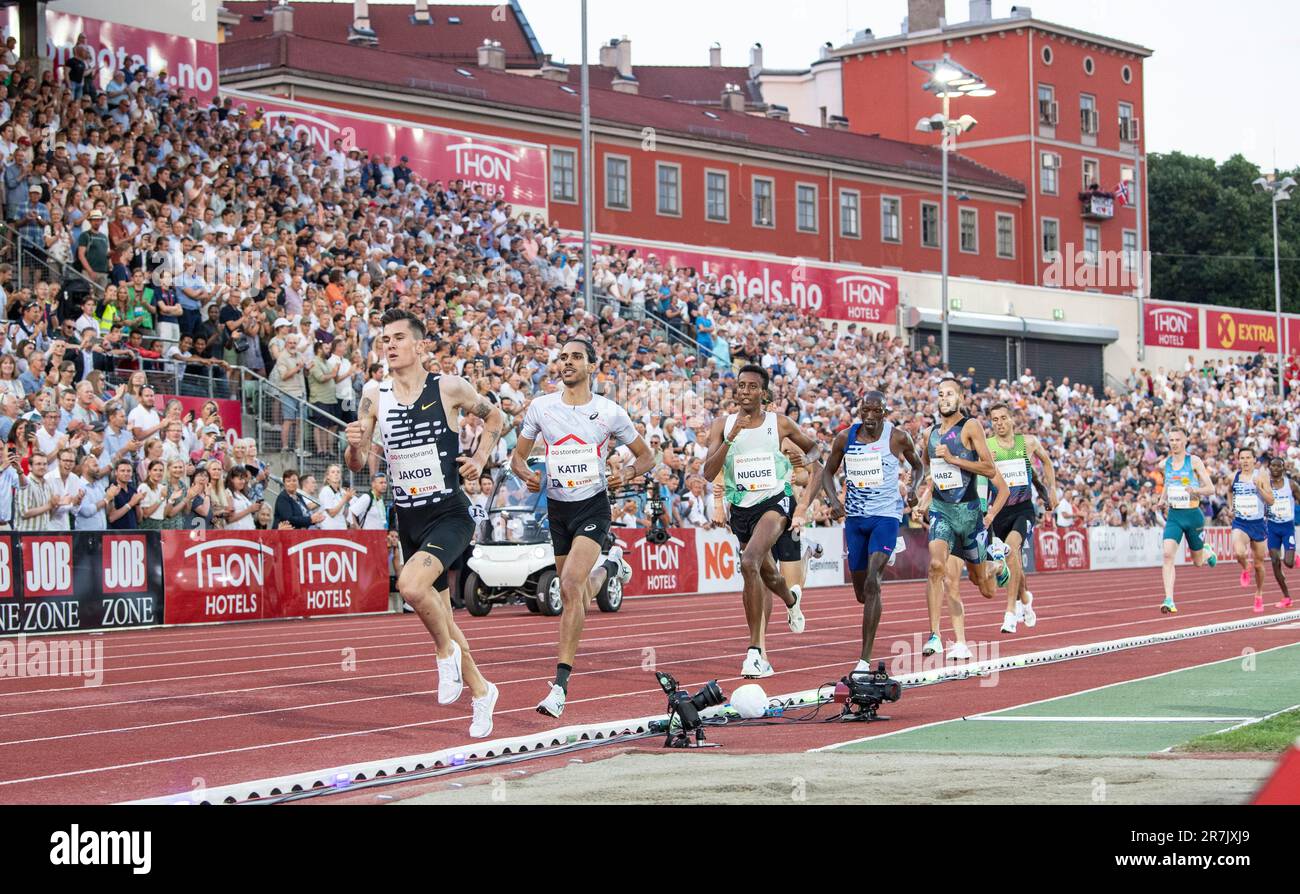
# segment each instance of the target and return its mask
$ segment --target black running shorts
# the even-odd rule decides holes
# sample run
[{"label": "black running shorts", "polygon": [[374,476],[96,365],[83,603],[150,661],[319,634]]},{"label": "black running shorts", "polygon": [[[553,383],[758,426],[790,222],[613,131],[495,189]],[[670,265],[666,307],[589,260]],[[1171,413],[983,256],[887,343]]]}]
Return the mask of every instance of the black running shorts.
[{"label": "black running shorts", "polygon": [[1019,532],[1023,543],[1029,543],[1036,520],[1036,513],[1032,503],[1027,501],[1021,503],[1004,506],[997,516],[992,521],[990,529],[996,537],[1005,542],[1010,533],[1014,531]]},{"label": "black running shorts", "polygon": [[[768,512],[777,512],[786,519],[786,525],[782,537],[789,538],[789,525],[794,506],[794,497],[784,494],[779,494],[751,507],[742,507],[734,505],[730,506],[730,528],[737,537],[742,550],[748,543],[759,520]],[[793,558],[785,561],[798,560],[797,543]],[[776,551],[774,546],[773,552],[774,556]]]},{"label": "black running shorts", "polygon": [[556,558],[567,556],[571,550],[574,540],[581,536],[596,542],[600,550],[604,550],[611,523],[611,511],[607,492],[602,492],[587,499],[572,502],[548,499],[547,505],[550,534]]},{"label": "black running shorts", "polygon": [[437,511],[431,512],[424,509],[404,509],[397,506],[395,513],[401,549],[404,562],[411,562],[418,552],[428,553],[441,563],[442,570],[434,585],[435,590],[443,591],[448,589],[447,571],[470,546],[475,530],[475,523],[470,514],[468,500],[463,494],[458,494],[437,505]]}]

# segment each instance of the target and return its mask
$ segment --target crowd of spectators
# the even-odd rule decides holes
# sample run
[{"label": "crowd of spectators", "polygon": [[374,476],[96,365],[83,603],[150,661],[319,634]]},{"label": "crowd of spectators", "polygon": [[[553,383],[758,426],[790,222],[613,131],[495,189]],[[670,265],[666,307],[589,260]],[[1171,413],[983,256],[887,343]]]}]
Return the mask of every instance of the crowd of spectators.
[{"label": "crowd of spectators", "polygon": [[[591,272],[598,313],[583,306],[581,256],[553,223],[459,181],[429,181],[400,158],[309,142],[292,120],[225,99],[206,104],[175,92],[164,72],[116,71],[108,84],[33,75],[17,60],[2,77],[0,143],[7,263],[0,265],[0,303],[6,315],[0,352],[0,525],[19,527],[385,527],[383,477],[371,475],[352,489],[332,467],[320,482],[294,471],[294,456],[279,457],[284,487],[274,501],[265,495],[271,467],[258,455],[296,444],[329,455],[367,384],[385,373],[376,341],[378,317],[390,306],[411,310],[430,321],[430,369],[463,375],[503,410],[511,424],[493,459],[501,472],[531,398],[560,388],[555,353],[571,333],[591,338],[601,359],[593,388],[625,406],[659,460],[654,472],[671,525],[716,524],[702,468],[708,427],[729,406],[736,368],[751,361],[771,371],[771,408],[794,418],[824,447],[853,417],[864,390],[878,388],[888,396],[892,419],[917,437],[933,419],[937,385],[945,375],[933,337],[914,347],[893,334],[831,324],[810,313],[732,294],[721,281],[653,254],[611,245],[600,253]],[[1023,430],[1037,433],[1053,456],[1060,486],[1058,523],[1160,525],[1161,457],[1167,430],[1181,425],[1216,477],[1219,492],[1203,506],[1221,521],[1233,449],[1251,437],[1259,449],[1297,454],[1296,389],[1279,400],[1269,364],[1259,356],[1188,363],[1182,370],[1133,370],[1123,394],[1025,373],[1013,381],[970,382],[970,409],[978,414],[996,401],[1011,404]],[[174,377],[176,394],[247,398],[262,375],[276,398],[274,444],[227,440],[215,401],[188,412],[178,399],[156,406],[158,374]],[[648,525],[644,498],[615,507],[615,523]],[[483,429],[471,416],[460,430],[463,451],[474,451]],[[487,502],[491,479],[467,484],[479,505]],[[822,502],[811,508],[812,524],[830,524]]]}]

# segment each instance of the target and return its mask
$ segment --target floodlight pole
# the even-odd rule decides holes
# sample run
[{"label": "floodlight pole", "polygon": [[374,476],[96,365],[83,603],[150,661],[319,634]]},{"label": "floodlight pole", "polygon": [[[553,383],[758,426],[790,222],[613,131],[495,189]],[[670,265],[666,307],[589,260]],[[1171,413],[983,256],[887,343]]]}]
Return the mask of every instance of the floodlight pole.
[{"label": "floodlight pole", "polygon": [[583,175],[582,196],[582,216],[583,238],[582,257],[584,305],[588,313],[595,314],[596,310],[592,293],[593,270],[591,237],[593,226],[593,208],[592,199],[594,184],[592,161],[588,52],[588,9],[587,0],[581,1],[581,162]]}]

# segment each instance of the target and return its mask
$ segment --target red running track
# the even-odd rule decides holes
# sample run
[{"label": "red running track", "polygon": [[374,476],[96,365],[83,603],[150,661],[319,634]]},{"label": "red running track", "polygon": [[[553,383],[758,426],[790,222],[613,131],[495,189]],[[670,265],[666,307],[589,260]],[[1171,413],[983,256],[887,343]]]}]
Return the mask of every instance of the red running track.
[{"label": "red running track", "polygon": [[[430,752],[468,744],[468,697],[450,708],[436,705],[432,644],[414,616],[384,616],[123,632],[103,635],[103,685],[84,688],[78,678],[0,679],[0,803],[100,803],[173,794],[379,758]],[[688,689],[716,677],[727,692],[740,683],[737,673],[747,642],[738,595],[629,599],[619,614],[590,613],[563,722],[543,717],[533,709],[553,673],[558,619],[529,614],[521,607],[495,611],[485,619],[457,615],[484,673],[501,687],[493,738],[588,721],[644,716],[663,709],[663,697],[644,664],[671,671]],[[985,602],[965,583],[968,642],[996,642],[1002,656],[1250,617],[1251,592],[1237,587],[1235,564],[1215,569],[1180,568],[1179,615],[1159,615],[1159,569],[1033,576],[1039,626],[1010,636],[1000,634],[1003,600]],[[711,737],[735,750],[796,751],[1137,677],[1300,640],[1300,629],[1265,628],[1150,647],[1000,675],[996,687],[969,680],[912,690],[892,709],[889,723],[733,729]],[[778,607],[767,649],[778,674],[761,683],[771,695],[808,689],[839,677],[857,660],[861,610],[846,586],[806,592],[807,632],[791,635]],[[926,622],[922,584],[888,585],[876,655],[916,663]]]}]

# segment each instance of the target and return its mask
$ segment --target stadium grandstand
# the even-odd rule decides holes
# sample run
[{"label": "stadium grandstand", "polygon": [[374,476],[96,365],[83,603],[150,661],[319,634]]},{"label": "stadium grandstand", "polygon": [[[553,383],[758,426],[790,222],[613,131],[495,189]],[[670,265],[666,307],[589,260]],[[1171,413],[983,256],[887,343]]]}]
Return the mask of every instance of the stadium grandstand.
[{"label": "stadium grandstand", "polygon": [[[774,642],[819,635],[817,664],[769,689],[803,691],[852,667],[862,625],[861,673],[918,629],[938,643],[939,669],[893,673],[911,687],[995,672],[1045,675],[1044,691],[1071,691],[1054,661],[1153,644],[1169,650],[1126,676],[1178,671],[1181,638],[1221,633],[1225,657],[1257,634],[1266,649],[1297,646],[1264,621],[1291,618],[1286,566],[1253,552],[1256,461],[1280,490],[1300,481],[1300,318],[1162,300],[1149,282],[1143,71],[1152,49],[973,1],[969,22],[947,23],[940,0],[911,0],[899,33],[816,47],[806,69],[771,69],[755,44],[746,67],[722,65],[722,47],[700,44],[700,65],[634,64],[629,36],[602,42],[584,90],[581,66],[546,54],[519,0],[497,5],[228,1],[199,31],[172,12],[154,22],[95,0],[14,4],[25,46],[47,37],[45,54],[9,47],[0,67],[0,302],[0,519],[6,567],[71,534],[70,576],[104,598],[90,613],[71,587],[56,591],[45,627],[0,626],[2,635],[342,614],[420,631],[412,607],[436,643],[440,702],[451,674],[473,693],[471,738],[488,738],[496,701],[539,714],[560,718],[573,671],[571,713],[590,736],[599,728],[600,654],[568,620],[590,601],[655,596],[703,613],[685,594],[730,593],[692,632],[728,628],[681,668],[691,681],[722,675],[701,659],[726,652],[725,671],[742,685],[804,661]],[[392,755],[468,749],[460,718],[433,743],[222,771],[222,799],[259,798],[242,780],[272,778],[286,796],[301,773]],[[543,492],[545,566],[512,591],[470,560],[513,539],[525,486]],[[480,617],[496,606],[494,618],[548,624],[528,684],[507,684]],[[598,448],[576,486],[546,465],[568,439],[550,433],[577,393],[594,406]],[[751,507],[726,449],[765,426],[771,445],[757,476],[789,503],[741,526]],[[871,564],[849,543],[877,472],[890,482],[883,512],[898,521]],[[952,534],[940,559],[931,547],[947,517],[941,468],[990,513],[977,535]],[[566,488],[609,504],[607,539],[559,537]],[[93,790],[70,782],[52,800],[169,800],[166,783],[137,774]],[[258,592],[230,581],[244,554],[175,571],[210,544],[244,542],[277,582]],[[1082,621],[1032,645],[1034,617],[1073,619],[1071,601],[1119,616],[1110,629]],[[1029,522],[1008,554],[999,487],[1029,499]],[[459,551],[410,584],[422,541],[443,536]],[[456,541],[432,505],[469,503],[474,540]],[[348,598],[313,586],[360,555],[364,568]],[[114,589],[120,545],[140,543],[139,586]],[[776,564],[745,545],[782,531],[797,551]],[[406,333],[429,383],[403,399]],[[952,53],[961,63],[947,81],[911,63]],[[1049,666],[1035,671],[976,647],[987,640]],[[46,799],[26,775],[5,773],[19,801]],[[858,467],[878,421],[886,463]],[[1171,433],[1183,433],[1192,478],[1171,460]],[[433,452],[431,498],[410,439]],[[585,635],[610,647],[611,626],[592,612]],[[963,630],[960,592],[978,587],[995,605],[969,605]],[[979,697],[975,710],[994,712],[1031,699]],[[879,613],[883,579],[885,616],[911,599],[907,631]],[[1002,410],[1016,441],[997,447],[993,415]],[[525,734],[499,706],[495,737]],[[767,631],[756,599],[788,609]],[[835,604],[844,623],[836,634],[816,632]],[[110,591],[138,594],[117,622]],[[592,543],[590,577],[563,571],[583,555]],[[456,617],[430,607],[449,586]],[[1196,633],[1168,633],[1179,608]],[[412,419],[441,403],[425,435]],[[841,743],[823,729],[800,748]],[[1255,612],[1235,593],[1254,586]]]}]

